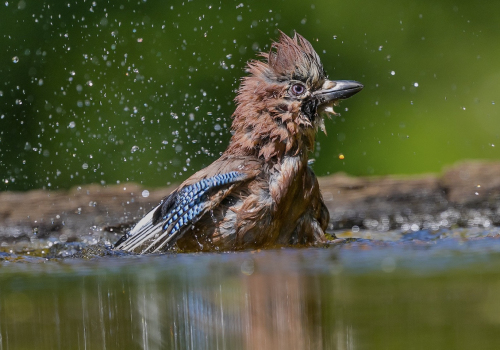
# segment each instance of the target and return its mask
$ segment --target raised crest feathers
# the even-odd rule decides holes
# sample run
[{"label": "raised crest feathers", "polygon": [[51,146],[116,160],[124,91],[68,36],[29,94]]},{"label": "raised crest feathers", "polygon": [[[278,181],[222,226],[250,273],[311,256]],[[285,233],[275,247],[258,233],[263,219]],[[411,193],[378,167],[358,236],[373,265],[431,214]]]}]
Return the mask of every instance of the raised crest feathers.
[{"label": "raised crest feathers", "polygon": [[293,38],[280,31],[280,37],[278,41],[272,43],[270,52],[263,55],[267,60],[269,66],[278,79],[281,77],[287,79],[292,79],[305,81],[309,80],[314,82],[323,80],[325,76],[324,70],[319,57],[310,43],[303,37],[296,32]]}]

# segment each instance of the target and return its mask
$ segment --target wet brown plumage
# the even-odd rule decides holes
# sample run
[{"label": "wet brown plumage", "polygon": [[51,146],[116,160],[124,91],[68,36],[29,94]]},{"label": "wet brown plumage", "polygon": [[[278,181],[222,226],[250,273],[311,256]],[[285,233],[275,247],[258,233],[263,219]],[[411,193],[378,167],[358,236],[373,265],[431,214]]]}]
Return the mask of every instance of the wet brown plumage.
[{"label": "wet brown plumage", "polygon": [[248,63],[246,71],[249,75],[244,77],[235,100],[237,105],[233,118],[232,128],[233,134],[229,146],[219,159],[190,177],[148,214],[125,236],[116,244],[116,248],[144,253],[165,250],[174,246],[184,250],[220,250],[254,248],[279,245],[304,244],[325,241],[324,233],[329,220],[329,213],[323,202],[316,176],[307,165],[308,155],[313,149],[318,128],[324,130],[323,114],[334,113],[332,107],[338,100],[350,97],[361,90],[363,86],[355,81],[328,81],[318,56],[309,42],[297,33],[292,39],[282,32],[279,41],[272,44],[270,52],[261,54],[265,61],[253,60]]}]

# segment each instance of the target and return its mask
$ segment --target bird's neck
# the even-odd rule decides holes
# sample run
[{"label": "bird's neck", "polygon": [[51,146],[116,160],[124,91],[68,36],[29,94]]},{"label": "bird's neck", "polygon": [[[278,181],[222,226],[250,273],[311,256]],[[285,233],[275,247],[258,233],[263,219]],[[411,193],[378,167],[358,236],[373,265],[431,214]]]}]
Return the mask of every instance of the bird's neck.
[{"label": "bird's neck", "polygon": [[302,162],[307,163],[308,155],[314,148],[315,136],[315,130],[312,128],[305,129],[294,122],[292,114],[288,113],[281,115],[275,108],[260,104],[255,104],[248,106],[244,104],[239,104],[233,116],[234,118],[232,126],[233,135],[229,145],[225,153],[229,155],[249,156],[261,159],[267,164],[272,167],[282,164],[285,159],[289,157],[297,157]]}]

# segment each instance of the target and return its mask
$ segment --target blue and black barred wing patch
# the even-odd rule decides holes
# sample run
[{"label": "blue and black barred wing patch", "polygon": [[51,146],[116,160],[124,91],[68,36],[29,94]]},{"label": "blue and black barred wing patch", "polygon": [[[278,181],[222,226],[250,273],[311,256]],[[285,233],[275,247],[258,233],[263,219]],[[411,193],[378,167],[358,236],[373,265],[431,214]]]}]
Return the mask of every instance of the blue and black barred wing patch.
[{"label": "blue and black barred wing patch", "polygon": [[184,233],[184,229],[189,227],[201,218],[207,210],[213,208],[220,203],[227,193],[223,196],[213,196],[219,191],[227,190],[236,183],[246,180],[249,177],[244,173],[235,171],[227,173],[200,180],[200,181],[175,191],[150,212],[125,236],[120,239],[115,246],[116,248],[130,251],[134,251],[140,248],[141,253],[161,251],[165,246],[173,243]]}]

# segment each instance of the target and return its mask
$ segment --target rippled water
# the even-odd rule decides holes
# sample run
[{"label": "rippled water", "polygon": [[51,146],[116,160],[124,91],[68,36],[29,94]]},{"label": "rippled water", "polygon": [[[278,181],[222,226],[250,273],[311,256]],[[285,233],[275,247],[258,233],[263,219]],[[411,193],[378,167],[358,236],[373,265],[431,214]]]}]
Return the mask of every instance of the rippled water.
[{"label": "rippled water", "polygon": [[318,248],[251,251],[234,253],[172,254],[138,256],[130,254],[89,258],[49,259],[5,252],[1,254],[0,293],[0,349],[114,349],[121,348],[166,349],[438,349],[499,348],[498,328],[500,321],[500,238],[497,227],[489,230],[459,230],[434,233],[423,231],[401,237],[394,234],[391,239],[352,239],[343,244]]}]

